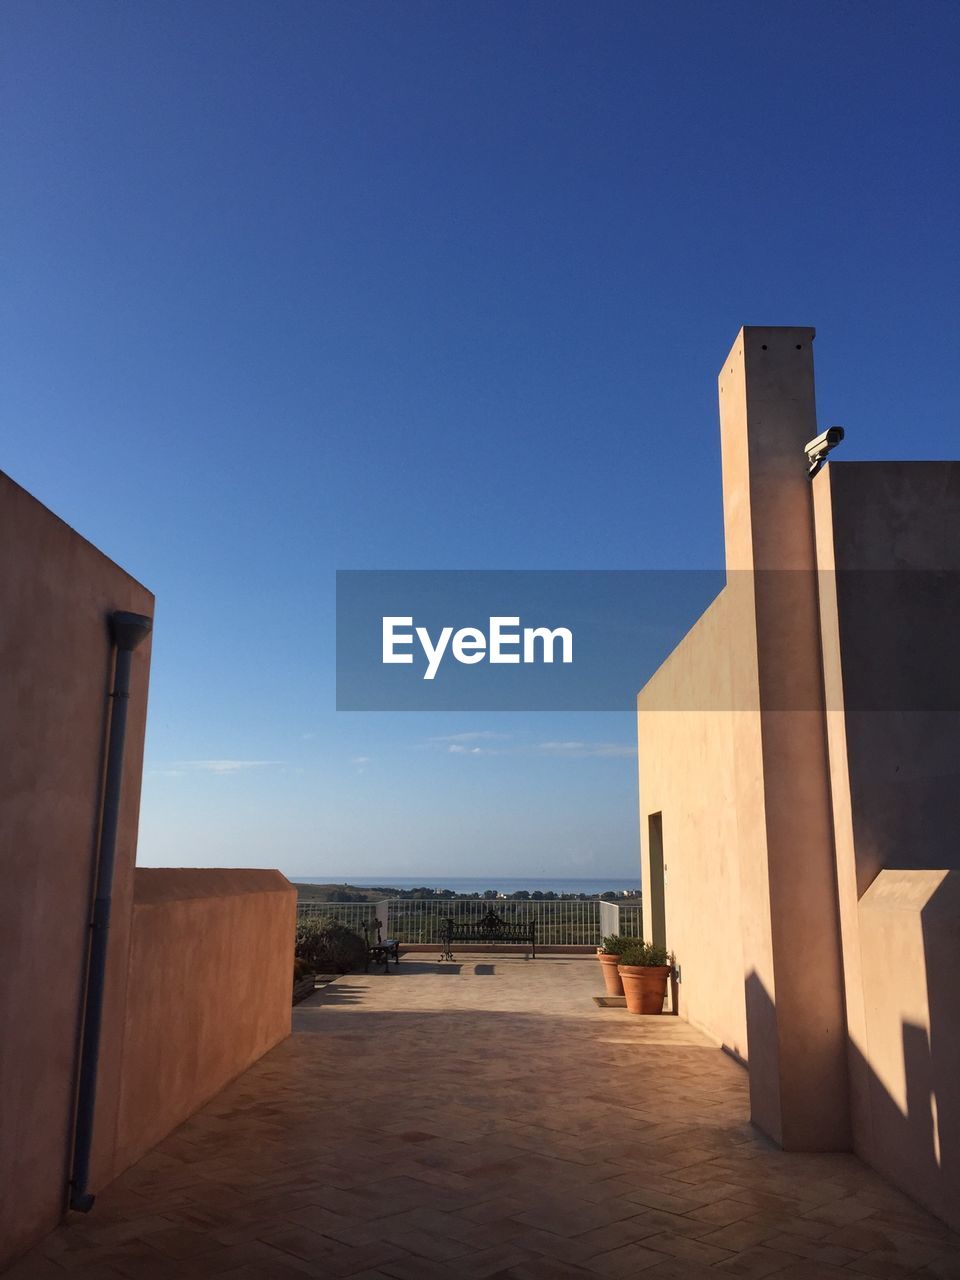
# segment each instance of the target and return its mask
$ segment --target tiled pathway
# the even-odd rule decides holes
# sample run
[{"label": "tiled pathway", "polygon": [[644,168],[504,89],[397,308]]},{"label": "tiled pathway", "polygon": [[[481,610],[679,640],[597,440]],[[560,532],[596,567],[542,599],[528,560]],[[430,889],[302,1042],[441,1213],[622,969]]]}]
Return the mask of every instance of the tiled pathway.
[{"label": "tiled pathway", "polygon": [[850,1156],[784,1156],[748,1125],[744,1071],[676,1018],[639,1018],[593,1005],[600,980],[592,960],[482,956],[447,967],[410,957],[394,973],[342,977],[295,1010],[295,1034],[102,1194],[89,1218],[73,1217],[8,1274],[18,1280],[157,1280],[228,1276],[233,1280],[295,1280],[304,1276],[380,1280],[493,1277],[503,1280],[556,1280],[643,1276],[645,1280],[689,1280],[721,1274],[794,1280],[861,1275],[887,1280],[902,1276],[960,1277],[960,1242]]}]

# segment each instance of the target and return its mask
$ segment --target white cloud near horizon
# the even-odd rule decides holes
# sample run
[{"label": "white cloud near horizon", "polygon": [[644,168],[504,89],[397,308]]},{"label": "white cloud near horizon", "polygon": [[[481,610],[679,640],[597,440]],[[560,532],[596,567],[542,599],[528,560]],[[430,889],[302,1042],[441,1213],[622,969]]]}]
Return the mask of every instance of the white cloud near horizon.
[{"label": "white cloud near horizon", "polygon": [[431,737],[427,741],[431,743],[459,743],[483,740],[510,740],[514,734],[485,730],[483,731],[474,731]]},{"label": "white cloud near horizon", "polygon": [[188,771],[204,772],[220,775],[234,774],[252,769],[282,765],[283,761],[271,760],[216,759],[175,762],[169,770],[151,770],[151,772],[159,772],[171,776],[178,776]]},{"label": "white cloud near horizon", "polygon": [[597,758],[619,759],[637,756],[637,747],[628,743],[571,741],[549,741],[536,744],[520,744],[501,747],[471,746],[466,743],[444,740],[447,744],[447,754],[470,756],[498,756],[502,755],[521,756],[536,755],[559,759],[578,759]]}]

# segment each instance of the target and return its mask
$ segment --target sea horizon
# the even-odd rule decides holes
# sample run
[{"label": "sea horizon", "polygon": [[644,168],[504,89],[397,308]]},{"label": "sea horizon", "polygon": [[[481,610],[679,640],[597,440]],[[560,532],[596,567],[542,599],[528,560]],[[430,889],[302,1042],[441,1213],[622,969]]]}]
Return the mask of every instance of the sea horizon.
[{"label": "sea horizon", "polygon": [[317,875],[288,877],[294,884],[349,885],[359,888],[385,887],[406,890],[415,888],[448,889],[461,894],[483,894],[487,889],[507,894],[519,891],[584,894],[594,896],[610,891],[616,892],[639,891],[641,887],[639,875],[634,878],[594,876],[588,877],[523,877],[496,875],[480,876],[414,877],[404,876],[358,877],[346,878]]}]

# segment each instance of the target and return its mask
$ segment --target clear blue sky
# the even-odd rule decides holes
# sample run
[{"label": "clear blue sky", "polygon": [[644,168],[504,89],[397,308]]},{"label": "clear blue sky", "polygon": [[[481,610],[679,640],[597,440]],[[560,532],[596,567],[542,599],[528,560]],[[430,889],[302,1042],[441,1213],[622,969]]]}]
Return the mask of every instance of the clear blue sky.
[{"label": "clear blue sky", "polygon": [[960,389],[957,208],[959,7],[953,3],[606,3],[345,0],[144,4],[11,0],[2,14],[2,467],[158,594],[141,838],[144,863],[278,865],[292,874],[635,874],[638,863],[633,727],[628,716],[343,714],[333,712],[333,578],[335,568],[677,568],[716,565],[722,556],[715,374],[740,324],[815,324],[820,417],[847,427],[846,458],[957,456]]}]

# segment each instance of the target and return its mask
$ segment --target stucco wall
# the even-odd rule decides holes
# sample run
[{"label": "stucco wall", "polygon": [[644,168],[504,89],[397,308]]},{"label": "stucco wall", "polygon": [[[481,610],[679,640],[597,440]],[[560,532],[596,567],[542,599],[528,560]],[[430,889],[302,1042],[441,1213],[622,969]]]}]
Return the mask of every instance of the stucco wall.
[{"label": "stucco wall", "polygon": [[813,329],[744,327],[732,347],[718,378],[733,717],[737,825],[752,1120],[788,1150],[844,1150],[849,1143],[846,1041],[842,989],[842,964],[834,862],[821,670],[815,546],[810,488],[803,446],[818,433],[814,388]]},{"label": "stucco wall", "polygon": [[[846,1039],[820,655],[816,563],[811,496],[802,448],[817,433],[811,328],[743,328],[725,361],[718,380],[727,583],[722,595],[643,690],[638,705],[643,863],[649,859],[648,814],[662,810],[668,943],[681,967],[680,1012],[750,1061],[751,1117],[761,1129],[788,1149],[833,1150],[849,1147]],[[644,896],[650,897],[649,869],[644,865]]]},{"label": "stucco wall", "polygon": [[810,485],[801,463],[803,443],[816,434],[809,330],[743,330],[720,378],[727,587],[649,683],[638,698],[639,759],[646,933],[651,931],[648,814],[662,811],[667,939],[683,969],[680,1012],[731,1047],[747,1036],[753,1121],[785,1146],[855,1151],[954,1225],[960,1225],[960,830],[960,672],[955,643],[960,621],[960,463],[829,463]]},{"label": "stucco wall", "polygon": [[653,937],[651,913],[649,815],[662,813],[666,940],[680,964],[679,1013],[745,1060],[747,1051],[738,851],[728,640],[729,595],[723,591],[638,696],[638,723],[641,843],[645,938]]},{"label": "stucco wall", "polygon": [[833,608],[839,633],[830,643],[838,646],[842,674],[830,701],[844,710],[857,886],[861,896],[882,868],[960,867],[960,673],[955,638],[960,632],[960,463],[831,463],[817,479],[817,510],[823,590],[835,594]]},{"label": "stucco wall", "polygon": [[960,1228],[960,989],[960,871],[883,870],[861,898],[859,913],[864,1012],[863,1068],[858,1077],[864,1091],[860,1111],[864,1121],[858,1133],[858,1150],[871,1164],[955,1227]]},{"label": "stucco wall", "polygon": [[854,1147],[860,1155],[940,1214],[958,1223],[960,1192],[956,1163],[960,1156],[960,1061],[960,1009],[947,976],[960,968],[960,897],[956,882],[960,859],[960,722],[955,637],[960,627],[960,465],[953,463],[840,463],[830,463],[814,481],[823,665],[847,1019]]},{"label": "stucco wall", "polygon": [[[107,616],[117,609],[153,615],[153,595],[12,481],[0,473],[0,809],[0,863],[3,875],[0,915],[0,1265],[55,1225],[63,1209],[67,1182],[77,1044],[112,665]],[[149,641],[134,653],[108,965],[98,1120],[111,1129],[118,1088],[117,1073],[125,991],[150,652]]]},{"label": "stucco wall", "polygon": [[116,1133],[111,1157],[111,1177],[129,1166],[290,1032],[296,890],[280,872],[251,870],[137,869]]}]

